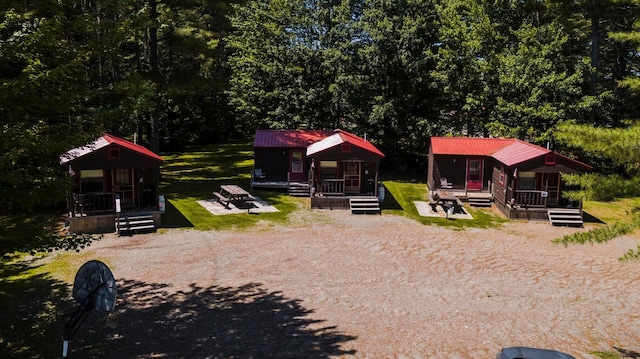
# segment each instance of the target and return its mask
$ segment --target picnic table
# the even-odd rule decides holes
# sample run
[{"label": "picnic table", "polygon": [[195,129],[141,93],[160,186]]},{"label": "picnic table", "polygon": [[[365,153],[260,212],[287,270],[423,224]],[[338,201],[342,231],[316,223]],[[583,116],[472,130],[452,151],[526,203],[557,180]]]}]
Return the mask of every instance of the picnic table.
[{"label": "picnic table", "polygon": [[453,207],[453,213],[465,213],[462,205],[457,197],[452,193],[448,191],[444,190],[438,190],[437,192],[438,200],[438,204],[442,205],[446,213],[449,208]]},{"label": "picnic table", "polygon": [[229,204],[236,201],[241,202],[247,205],[248,213],[255,199],[249,192],[245,190],[241,187],[237,185],[220,185],[220,192],[213,192],[214,196],[216,196],[218,200],[225,208],[230,209]]}]

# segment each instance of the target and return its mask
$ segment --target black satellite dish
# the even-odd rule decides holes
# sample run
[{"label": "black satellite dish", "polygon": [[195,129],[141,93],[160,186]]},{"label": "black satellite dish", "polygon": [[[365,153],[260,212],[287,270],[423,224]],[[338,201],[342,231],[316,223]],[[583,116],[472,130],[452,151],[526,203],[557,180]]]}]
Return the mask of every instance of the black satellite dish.
[{"label": "black satellite dish", "polygon": [[78,271],[75,277],[72,293],[73,298],[79,303],[80,307],[72,314],[65,326],[63,346],[63,357],[67,358],[68,346],[69,342],[89,313],[93,311],[102,313],[111,312],[115,309],[115,304],[117,292],[116,283],[113,275],[109,268],[102,262],[97,260],[91,260],[83,265]]}]

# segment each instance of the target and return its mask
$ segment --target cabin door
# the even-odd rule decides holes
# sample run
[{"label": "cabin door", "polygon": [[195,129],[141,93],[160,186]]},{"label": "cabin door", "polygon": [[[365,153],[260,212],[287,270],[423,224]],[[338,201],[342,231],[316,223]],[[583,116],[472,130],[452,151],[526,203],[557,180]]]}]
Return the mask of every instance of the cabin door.
[{"label": "cabin door", "polygon": [[304,158],[302,150],[291,150],[290,153],[290,160],[289,171],[290,175],[289,179],[292,181],[304,181],[307,179],[304,172]]},{"label": "cabin door", "polygon": [[128,208],[135,207],[135,195],[133,177],[133,169],[115,169],[112,173],[113,177],[112,181],[113,185],[113,189],[114,193],[120,196],[121,204],[122,208]]},{"label": "cabin door", "polygon": [[345,192],[346,193],[360,193],[360,187],[361,181],[360,172],[361,174],[360,168],[361,162],[345,162],[344,165]]},{"label": "cabin door", "polygon": [[547,192],[547,205],[558,205],[560,198],[560,188],[559,173],[542,173],[542,189]]},{"label": "cabin door", "polygon": [[478,191],[482,190],[483,186],[483,158],[469,158],[467,165],[467,190],[474,191]]}]

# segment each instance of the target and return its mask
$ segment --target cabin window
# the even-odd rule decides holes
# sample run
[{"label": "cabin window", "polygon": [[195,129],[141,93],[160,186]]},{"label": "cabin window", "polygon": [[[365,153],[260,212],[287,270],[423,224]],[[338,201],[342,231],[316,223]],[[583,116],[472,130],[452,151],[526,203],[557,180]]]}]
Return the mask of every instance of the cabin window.
[{"label": "cabin window", "polygon": [[501,166],[499,176],[499,183],[503,185],[504,185],[505,177],[505,171],[504,166]]},{"label": "cabin window", "polygon": [[341,147],[341,152],[344,153],[351,153],[351,144],[347,143],[343,143]]},{"label": "cabin window", "polygon": [[291,169],[292,173],[302,173],[304,170],[303,160],[303,156],[301,151],[294,151],[293,153],[292,151],[292,156]]},{"label": "cabin window", "polygon": [[338,173],[338,162],[336,161],[321,161],[320,164],[320,169],[321,177],[327,179],[336,178]]},{"label": "cabin window", "polygon": [[536,175],[535,172],[520,172],[518,176],[517,189],[520,190],[534,190],[535,188],[535,179]]},{"label": "cabin window", "polygon": [[80,181],[81,193],[102,192],[104,191],[104,173],[102,169],[98,170],[80,170]]},{"label": "cabin window", "polygon": [[124,186],[131,185],[131,178],[129,169],[116,169],[115,172],[115,184],[119,186]]},{"label": "cabin window", "polygon": [[545,165],[556,165],[556,158],[555,154],[549,154],[545,156]]},{"label": "cabin window", "polygon": [[116,160],[120,159],[120,149],[118,148],[110,148],[108,151],[108,159],[111,160]]}]

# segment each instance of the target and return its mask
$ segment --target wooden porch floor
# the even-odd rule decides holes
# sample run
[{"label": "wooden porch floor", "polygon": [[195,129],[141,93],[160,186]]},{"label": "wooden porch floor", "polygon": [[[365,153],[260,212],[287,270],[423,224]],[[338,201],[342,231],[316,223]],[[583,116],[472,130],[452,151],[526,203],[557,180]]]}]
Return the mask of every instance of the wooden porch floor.
[{"label": "wooden porch floor", "polygon": [[436,189],[436,193],[441,197],[447,197],[454,196],[461,200],[465,201],[469,198],[478,198],[489,199],[493,197],[489,191],[470,191],[451,189]]},{"label": "wooden porch floor", "polygon": [[[73,233],[105,233],[114,232],[116,227],[116,213],[114,212],[95,215],[70,217],[67,220],[69,225],[68,230]],[[130,216],[142,215],[144,214],[153,217],[155,227],[158,228],[161,224],[161,213],[155,208],[136,208],[124,210],[120,213],[120,217],[122,218]]]},{"label": "wooden porch floor", "polygon": [[311,208],[320,209],[346,209],[344,210],[352,209],[351,202],[352,199],[359,200],[378,200],[378,197],[373,196],[364,194],[352,194],[354,195],[336,196],[317,196],[311,197]]},{"label": "wooden porch floor", "polygon": [[309,186],[309,182],[301,181],[293,181],[289,182],[285,181],[251,181],[251,188],[260,188],[283,189],[287,189],[291,186]]}]

